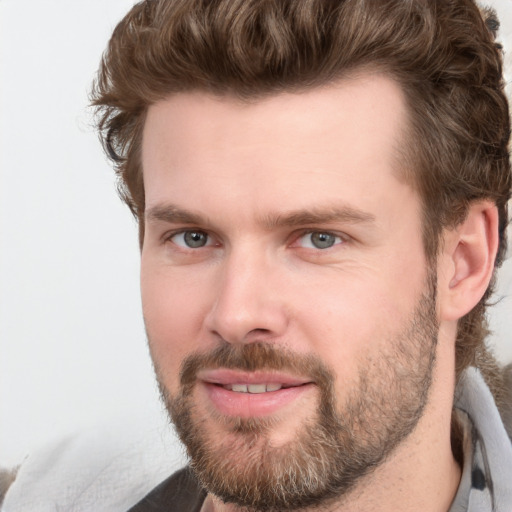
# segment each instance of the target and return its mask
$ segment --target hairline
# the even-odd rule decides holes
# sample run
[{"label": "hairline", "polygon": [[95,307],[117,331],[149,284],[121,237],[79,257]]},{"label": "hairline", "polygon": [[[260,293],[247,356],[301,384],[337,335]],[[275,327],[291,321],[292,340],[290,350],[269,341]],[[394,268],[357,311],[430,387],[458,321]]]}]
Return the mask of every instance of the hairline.
[{"label": "hairline", "polygon": [[[167,93],[158,100],[147,104],[139,120],[140,124],[137,145],[138,150],[137,159],[138,172],[143,184],[144,178],[144,172],[142,158],[142,145],[148,110],[159,102],[181,94],[204,94],[217,99],[235,101],[242,105],[248,105],[263,101],[268,98],[277,97],[282,94],[292,94],[301,95],[313,90],[334,86],[348,80],[353,80],[366,76],[376,75],[385,77],[397,85],[400,91],[403,103],[405,116],[400,125],[393,148],[392,173],[400,182],[409,185],[418,195],[422,212],[426,209],[425,199],[418,185],[417,174],[422,164],[421,159],[417,152],[413,150],[415,143],[420,144],[413,117],[412,98],[407,87],[397,74],[387,67],[379,62],[375,62],[341,70],[337,76],[330,79],[323,79],[313,83],[298,84],[294,85],[290,84],[283,86],[277,90],[273,89],[255,91],[250,95],[238,90],[226,88],[216,90],[205,87],[194,87]],[[144,209],[136,215],[139,226],[139,244],[141,251],[143,245],[145,228],[144,224],[146,205],[144,196]],[[428,255],[425,227],[427,221],[426,216],[422,214],[421,225],[423,232],[422,236],[425,253],[428,259],[433,255]]]}]

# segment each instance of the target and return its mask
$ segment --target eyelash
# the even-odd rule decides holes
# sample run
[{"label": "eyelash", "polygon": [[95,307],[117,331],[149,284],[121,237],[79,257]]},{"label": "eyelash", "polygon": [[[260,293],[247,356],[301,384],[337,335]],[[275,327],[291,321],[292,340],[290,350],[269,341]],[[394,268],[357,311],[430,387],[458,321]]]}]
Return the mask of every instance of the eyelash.
[{"label": "eyelash", "polygon": [[[213,238],[206,230],[200,229],[188,228],[190,229],[183,229],[171,232],[166,234],[163,238],[163,243],[169,242],[173,243],[182,249],[186,250],[188,249],[193,250],[198,249],[193,247],[186,247],[176,243],[173,238],[179,235],[184,235],[187,233],[200,233],[205,235],[209,240]],[[210,244],[203,246],[199,247],[199,248],[212,246]]]},{"label": "eyelash", "polygon": [[325,235],[329,237],[333,237],[335,240],[333,244],[329,246],[324,248],[316,247],[303,247],[306,249],[311,249],[321,251],[326,251],[326,250],[339,245],[342,245],[347,242],[347,236],[342,234],[326,230],[314,229],[316,230],[307,230],[300,233],[294,239],[296,243],[303,238],[309,235],[317,234],[318,235]]},{"label": "eyelash", "polygon": [[[167,233],[163,238],[164,243],[169,242],[173,243],[180,248],[184,250],[191,250],[193,251],[202,248],[209,247],[220,244],[212,244],[213,237],[206,231],[202,229],[188,228],[190,229],[183,229]],[[288,245],[292,247],[305,237],[312,234],[324,235],[335,239],[332,244],[322,248],[320,247],[301,247],[304,249],[314,250],[323,252],[336,246],[343,245],[347,242],[348,237],[344,234],[333,232],[327,230],[309,229],[292,235],[292,242]],[[184,235],[187,233],[198,233],[203,234],[208,238],[206,244],[198,247],[192,247],[176,243],[173,238],[179,235]],[[310,245],[314,245],[312,241]]]}]

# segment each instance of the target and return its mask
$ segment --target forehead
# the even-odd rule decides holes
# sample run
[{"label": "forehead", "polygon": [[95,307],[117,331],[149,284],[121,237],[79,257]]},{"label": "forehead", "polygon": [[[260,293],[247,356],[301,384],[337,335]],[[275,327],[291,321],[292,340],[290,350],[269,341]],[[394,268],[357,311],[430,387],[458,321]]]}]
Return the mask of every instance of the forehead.
[{"label": "forehead", "polygon": [[200,92],[180,93],[149,107],[143,135],[142,158],[147,207],[167,201],[175,203],[186,198],[188,202],[204,206],[215,196],[244,200],[244,206],[258,209],[294,206],[293,201],[300,197],[334,196],[345,190],[346,199],[357,203],[357,196],[375,189],[401,185],[399,178],[399,156],[407,126],[407,115],[402,89],[391,78],[377,74],[368,74],[342,80],[327,86],[298,93],[283,93],[250,102],[243,102],[230,96],[216,97]]}]

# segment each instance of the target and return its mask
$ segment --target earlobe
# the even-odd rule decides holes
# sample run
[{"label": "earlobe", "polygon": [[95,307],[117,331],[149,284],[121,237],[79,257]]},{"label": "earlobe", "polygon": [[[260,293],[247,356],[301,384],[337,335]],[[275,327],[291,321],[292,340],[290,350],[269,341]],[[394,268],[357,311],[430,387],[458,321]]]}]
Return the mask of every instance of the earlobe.
[{"label": "earlobe", "polygon": [[[444,288],[439,292],[443,294],[441,314],[445,320],[457,320],[469,312],[479,301],[486,291],[493,274],[494,263],[498,246],[498,214],[496,206],[490,201],[482,201],[471,204],[466,219],[452,231],[448,232],[445,247],[448,252],[443,259],[448,262],[448,271],[443,273],[446,277]],[[439,284],[443,287],[443,283]]]}]

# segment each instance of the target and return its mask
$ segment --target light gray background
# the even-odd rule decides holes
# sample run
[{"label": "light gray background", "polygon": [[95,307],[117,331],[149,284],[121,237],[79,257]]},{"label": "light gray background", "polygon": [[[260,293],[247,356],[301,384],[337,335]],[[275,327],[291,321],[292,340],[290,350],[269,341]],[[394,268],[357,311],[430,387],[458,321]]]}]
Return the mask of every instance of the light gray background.
[{"label": "light gray background", "polygon": [[[0,403],[0,467],[19,463],[27,453],[67,432],[132,416],[158,422],[162,415],[149,360],[141,316],[138,288],[138,250],[135,222],[116,196],[114,176],[102,153],[86,109],[88,89],[112,28],[133,2],[129,0],[0,0]],[[493,310],[492,324],[496,332],[493,340],[503,361],[512,361],[512,259],[508,259],[500,278],[499,296],[507,295]],[[512,53],[512,0],[495,0],[504,27],[503,36]]]}]

